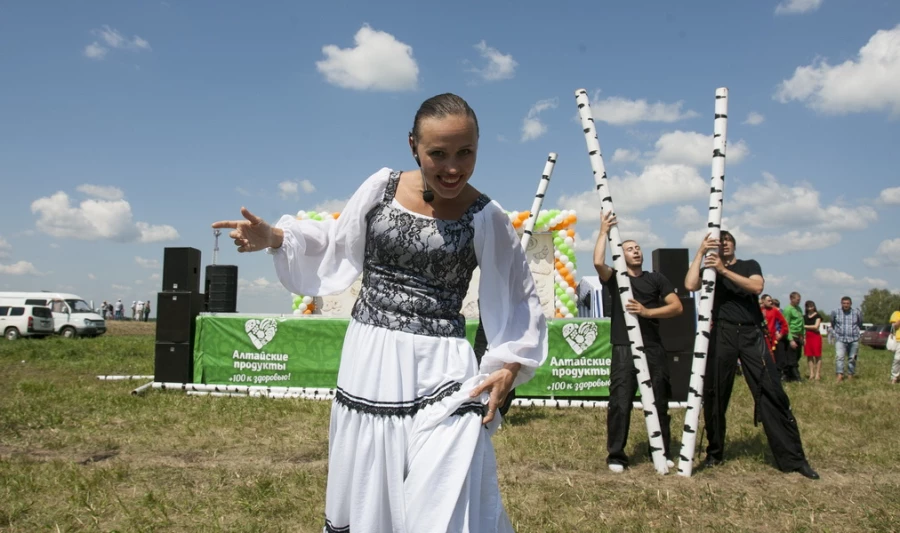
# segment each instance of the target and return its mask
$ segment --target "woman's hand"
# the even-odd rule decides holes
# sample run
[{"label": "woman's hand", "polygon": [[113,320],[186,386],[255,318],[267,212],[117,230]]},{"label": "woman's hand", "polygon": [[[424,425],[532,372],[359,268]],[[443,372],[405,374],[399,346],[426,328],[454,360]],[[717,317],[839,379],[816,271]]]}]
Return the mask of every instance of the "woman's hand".
[{"label": "woman's hand", "polygon": [[220,221],[212,224],[212,228],[229,228],[235,230],[228,234],[233,239],[239,253],[259,251],[268,248],[279,248],[283,241],[283,231],[272,227],[262,219],[251,213],[243,206],[240,211],[246,220]]},{"label": "woman's hand", "polygon": [[481,385],[477,387],[471,392],[470,396],[474,398],[480,396],[484,391],[489,391],[490,396],[488,406],[488,413],[483,419],[483,424],[487,424],[494,420],[496,411],[505,401],[510,391],[521,366],[519,363],[504,364],[504,367],[490,374]]}]

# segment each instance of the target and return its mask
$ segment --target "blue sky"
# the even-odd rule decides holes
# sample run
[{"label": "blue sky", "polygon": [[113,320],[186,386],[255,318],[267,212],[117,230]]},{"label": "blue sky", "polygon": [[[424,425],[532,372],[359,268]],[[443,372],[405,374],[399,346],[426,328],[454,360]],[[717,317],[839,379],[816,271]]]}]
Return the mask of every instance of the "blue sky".
[{"label": "blue sky", "polygon": [[[511,210],[528,210],[548,151],[560,154],[544,207],[578,210],[579,275],[587,275],[599,215],[590,166],[573,96],[578,87],[589,91],[623,237],[636,238],[647,252],[658,247],[687,247],[694,252],[706,220],[715,88],[730,90],[724,224],[738,236],[737,256],[760,260],[770,293],[783,299],[794,288],[831,310],[844,293],[858,301],[872,287],[900,289],[900,184],[896,140],[900,124],[900,2],[811,0],[673,3],[657,1],[619,3],[547,2],[356,2],[213,2],[168,0],[163,2],[6,3],[0,15],[0,72],[3,78],[0,165],[0,289],[5,290],[68,290],[89,299],[156,300],[165,246],[192,246],[202,250],[204,265],[212,259],[211,221],[237,217],[242,204],[269,220],[300,210],[337,209],[366,177],[383,166],[413,169],[405,137],[420,101],[448,90],[466,98],[478,113],[482,134],[478,164],[472,183]],[[290,296],[277,283],[269,256],[237,254],[224,238],[219,262],[240,267],[239,311],[289,312]]]}]

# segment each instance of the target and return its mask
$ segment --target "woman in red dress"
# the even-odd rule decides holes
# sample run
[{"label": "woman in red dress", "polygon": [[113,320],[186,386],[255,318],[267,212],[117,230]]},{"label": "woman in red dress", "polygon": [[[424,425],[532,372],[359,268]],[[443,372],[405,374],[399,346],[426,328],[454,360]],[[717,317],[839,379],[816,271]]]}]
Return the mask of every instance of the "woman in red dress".
[{"label": "woman in red dress", "polygon": [[807,357],[809,369],[809,379],[819,381],[822,362],[822,340],[820,332],[820,326],[822,321],[821,317],[817,311],[815,302],[807,300],[805,304],[804,324],[806,329],[805,336],[804,352]]}]

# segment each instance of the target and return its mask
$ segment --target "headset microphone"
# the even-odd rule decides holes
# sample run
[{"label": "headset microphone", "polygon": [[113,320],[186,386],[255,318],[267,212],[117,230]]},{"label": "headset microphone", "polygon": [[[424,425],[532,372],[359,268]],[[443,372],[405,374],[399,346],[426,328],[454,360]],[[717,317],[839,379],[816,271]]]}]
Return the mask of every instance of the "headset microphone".
[{"label": "headset microphone", "polygon": [[[422,175],[423,187],[423,191],[422,195],[423,199],[426,203],[431,203],[434,199],[434,195],[433,191],[429,190],[425,179],[424,174],[421,170],[421,165],[419,157],[415,151],[415,146],[414,149],[413,156],[416,162],[420,169],[420,174]],[[410,133],[410,137],[412,137],[412,133]]]}]

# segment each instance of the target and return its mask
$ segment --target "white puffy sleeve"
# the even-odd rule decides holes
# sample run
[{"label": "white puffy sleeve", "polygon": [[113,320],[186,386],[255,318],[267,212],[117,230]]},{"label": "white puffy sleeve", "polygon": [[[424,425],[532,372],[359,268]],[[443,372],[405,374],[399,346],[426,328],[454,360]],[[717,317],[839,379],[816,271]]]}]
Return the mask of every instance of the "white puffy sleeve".
[{"label": "white puffy sleeve", "polygon": [[479,296],[480,313],[489,348],[482,358],[480,373],[490,373],[499,369],[506,363],[518,363],[522,365],[513,386],[518,386],[532,378],[536,370],[546,359],[548,351],[548,339],[547,324],[539,299],[533,277],[520,241],[508,217],[498,203],[491,201],[475,218],[475,251],[480,269]]},{"label": "white puffy sleeve", "polygon": [[308,296],[320,296],[338,293],[347,289],[358,277],[362,271],[366,239],[366,217],[369,211],[382,200],[391,170],[383,168],[368,178],[353,195],[337,219],[315,220],[299,220],[290,215],[283,216],[274,226],[284,231],[284,240],[281,247],[267,250],[273,257],[277,277],[284,287],[293,293]]}]

